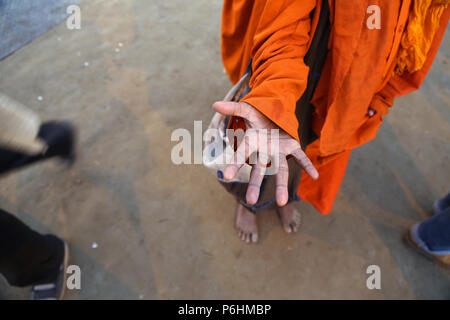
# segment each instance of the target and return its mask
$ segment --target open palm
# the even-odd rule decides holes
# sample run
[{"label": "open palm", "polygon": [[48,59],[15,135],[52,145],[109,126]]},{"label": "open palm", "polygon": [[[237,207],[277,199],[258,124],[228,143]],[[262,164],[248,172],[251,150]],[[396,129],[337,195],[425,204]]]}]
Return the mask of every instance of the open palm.
[{"label": "open palm", "polygon": [[[278,166],[276,174],[276,198],[278,206],[283,206],[287,204],[288,200],[288,185],[289,171],[287,157],[292,156],[305,171],[309,175],[314,179],[318,179],[318,172],[310,160],[303,151],[298,141],[289,135],[256,109],[250,105],[244,102],[216,102],[212,107],[218,112],[224,115],[240,117],[244,119],[247,129],[256,129],[246,131],[244,138],[235,153],[233,162],[226,167],[224,174],[225,180],[232,180],[236,175],[247,159],[253,154],[259,154],[258,159],[251,172],[249,185],[247,190],[246,197],[247,203],[251,205],[255,204],[258,200],[261,186],[266,170],[267,161],[261,160],[260,156],[269,150],[274,141],[271,140],[278,138],[278,149],[276,154],[270,151],[268,156],[272,159],[277,156],[278,162]],[[278,134],[276,138],[271,134],[271,129],[279,129]],[[264,140],[256,136],[255,131],[258,135],[265,134]],[[257,131],[264,128],[265,130]]]}]

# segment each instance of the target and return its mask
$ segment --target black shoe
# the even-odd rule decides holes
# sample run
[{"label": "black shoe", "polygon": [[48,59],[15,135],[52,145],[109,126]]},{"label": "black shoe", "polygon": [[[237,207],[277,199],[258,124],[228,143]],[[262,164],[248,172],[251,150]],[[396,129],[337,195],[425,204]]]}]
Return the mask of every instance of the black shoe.
[{"label": "black shoe", "polygon": [[69,249],[67,244],[64,240],[60,240],[63,242],[64,250],[63,260],[56,274],[50,277],[48,281],[38,285],[31,287],[30,300],[61,300],[63,297],[65,292],[67,275],[66,272],[68,266],[69,260]]},{"label": "black shoe", "polygon": [[38,135],[39,138],[43,140],[47,144],[48,148],[44,155],[47,158],[58,156],[64,161],[71,165],[74,163],[75,159],[76,133],[76,129],[70,122],[62,121],[50,121],[41,125]]}]

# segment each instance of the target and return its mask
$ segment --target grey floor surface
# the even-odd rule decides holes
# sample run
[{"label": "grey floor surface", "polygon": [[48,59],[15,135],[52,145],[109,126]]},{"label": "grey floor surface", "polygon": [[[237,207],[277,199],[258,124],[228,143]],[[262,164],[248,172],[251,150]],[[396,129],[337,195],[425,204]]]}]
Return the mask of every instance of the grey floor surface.
[{"label": "grey floor surface", "polygon": [[68,16],[67,7],[73,4],[78,4],[81,0],[0,0],[0,60],[19,49],[23,46],[63,21]]}]

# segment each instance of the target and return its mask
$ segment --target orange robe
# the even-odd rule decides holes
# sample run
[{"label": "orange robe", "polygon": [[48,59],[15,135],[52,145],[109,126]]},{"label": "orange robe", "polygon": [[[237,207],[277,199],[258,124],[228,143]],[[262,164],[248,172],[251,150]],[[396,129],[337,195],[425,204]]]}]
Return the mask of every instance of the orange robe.
[{"label": "orange robe", "polygon": [[[319,212],[327,215],[331,210],[345,173],[351,150],[373,139],[395,97],[417,90],[424,79],[433,61],[445,31],[450,15],[450,7],[445,10],[425,64],[422,69],[412,74],[393,76],[399,44],[408,18],[411,0],[360,0],[356,1],[340,0],[329,0],[332,31],[330,36],[328,56],[312,102],[315,107],[313,118],[313,129],[320,138],[306,148],[306,152],[318,170],[320,177],[316,182],[303,173],[298,192],[300,198],[314,205]],[[319,12],[323,0],[224,0],[222,23],[222,58],[231,82],[236,83],[245,71],[251,58],[253,74],[250,85],[252,91],[241,100],[253,106],[293,137],[298,140],[298,123],[295,113],[296,102],[305,90],[309,70],[303,60],[318,21],[318,15],[311,12]],[[366,9],[371,5],[378,5],[381,9],[381,29],[369,29],[365,23],[371,15]],[[370,119],[367,114],[369,106],[377,111]]]}]

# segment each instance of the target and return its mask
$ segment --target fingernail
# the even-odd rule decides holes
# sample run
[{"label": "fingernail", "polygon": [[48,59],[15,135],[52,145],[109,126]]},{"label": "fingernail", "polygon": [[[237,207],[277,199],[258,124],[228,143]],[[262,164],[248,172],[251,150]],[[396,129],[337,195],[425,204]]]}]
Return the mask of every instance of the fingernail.
[{"label": "fingernail", "polygon": [[277,200],[277,203],[279,207],[282,207],[286,205],[287,204],[287,200],[286,198],[282,198],[284,199]]},{"label": "fingernail", "polygon": [[247,197],[247,203],[250,205],[254,205],[256,202],[255,195],[251,195]]},{"label": "fingernail", "polygon": [[225,179],[228,180],[232,180],[235,176],[237,171],[235,167],[228,167],[230,168],[226,168],[225,172],[224,176],[225,174]]}]

